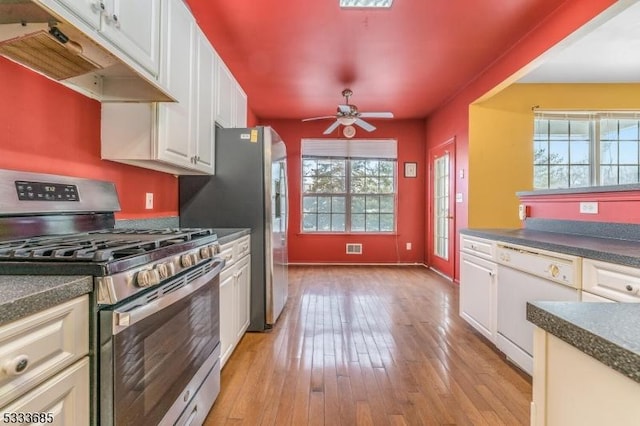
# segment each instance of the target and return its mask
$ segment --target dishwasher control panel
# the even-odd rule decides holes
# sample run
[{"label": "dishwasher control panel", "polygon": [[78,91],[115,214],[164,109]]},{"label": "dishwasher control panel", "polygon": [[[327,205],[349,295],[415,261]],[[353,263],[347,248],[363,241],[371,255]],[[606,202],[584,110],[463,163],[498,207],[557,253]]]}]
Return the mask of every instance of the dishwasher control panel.
[{"label": "dishwasher control panel", "polygon": [[581,260],[579,257],[557,253],[550,252],[529,247],[498,243],[496,249],[496,258],[499,264],[503,265],[549,280],[576,288],[581,288]]}]

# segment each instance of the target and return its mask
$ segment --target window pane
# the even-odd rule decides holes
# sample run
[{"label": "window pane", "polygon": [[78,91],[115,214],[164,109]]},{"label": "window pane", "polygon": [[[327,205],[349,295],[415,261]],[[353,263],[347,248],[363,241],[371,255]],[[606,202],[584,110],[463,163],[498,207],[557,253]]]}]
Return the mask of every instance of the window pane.
[{"label": "window pane", "polygon": [[316,226],[317,216],[316,214],[312,214],[307,213],[303,214],[303,230],[308,231],[315,231],[317,230]]},{"label": "window pane", "polygon": [[638,121],[636,120],[621,119],[619,122],[619,140],[638,140]]},{"label": "window pane", "polygon": [[386,213],[393,213],[394,211],[394,197],[392,196],[380,196],[380,211]]},{"label": "window pane", "polygon": [[618,120],[610,119],[601,119],[600,122],[600,140],[618,140]]},{"label": "window pane", "polygon": [[565,188],[569,187],[568,170],[568,166],[550,166],[549,169],[550,179],[550,183],[549,188]]},{"label": "window pane", "polygon": [[571,164],[590,164],[589,157],[590,157],[589,153],[590,143],[587,141],[583,141],[573,142],[573,140],[570,144],[570,160]]},{"label": "window pane", "polygon": [[363,177],[361,178],[352,178],[351,181],[351,191],[354,193],[364,193],[366,192],[365,179],[367,179]]},{"label": "window pane", "polygon": [[351,211],[354,213],[364,213],[365,211],[365,201],[366,197],[364,196],[353,196],[351,199]]},{"label": "window pane", "polygon": [[335,213],[342,213],[346,212],[345,203],[345,197],[338,197],[334,196],[333,198],[332,196],[332,211]]},{"label": "window pane", "polygon": [[318,225],[318,231],[330,231],[331,229],[331,214],[318,214],[317,217],[318,217],[317,221]]},{"label": "window pane", "polygon": [[570,187],[583,187],[590,186],[590,181],[589,166],[571,166],[570,168],[571,178],[571,182]]},{"label": "window pane", "polygon": [[351,230],[354,231],[364,231],[365,229],[365,215],[363,214],[352,214],[351,217]]},{"label": "window pane", "polygon": [[317,179],[309,177],[305,177],[304,179],[303,177],[303,192],[307,193],[314,192],[315,192],[316,187],[315,180]]},{"label": "window pane", "polygon": [[586,141],[590,140],[590,121],[576,120],[572,120],[574,121],[570,121],[570,129],[571,133],[570,137],[571,141]]},{"label": "window pane", "polygon": [[549,164],[568,164],[569,160],[568,153],[569,143],[565,141],[551,141],[550,144],[550,157]]},{"label": "window pane", "polygon": [[618,185],[618,177],[617,173],[618,171],[616,166],[600,166],[600,180],[601,185]]},{"label": "window pane", "polygon": [[546,166],[534,166],[534,189],[543,189],[548,188],[549,167],[545,165]]},{"label": "window pane", "polygon": [[618,142],[601,142],[600,157],[600,164],[618,164]]},{"label": "window pane", "polygon": [[378,213],[379,211],[379,197],[375,196],[367,196],[366,199],[366,212],[369,213]]},{"label": "window pane", "polygon": [[619,184],[638,183],[638,166],[619,166]]},{"label": "window pane", "polygon": [[548,137],[549,125],[548,120],[544,119],[536,119],[534,122],[534,140],[540,140],[547,141]]},{"label": "window pane", "polygon": [[343,213],[339,213],[341,214],[332,214],[332,219],[331,230],[334,231],[340,231],[342,232],[346,230],[345,218],[345,214]]},{"label": "window pane", "polygon": [[367,160],[366,162],[366,166],[365,171],[367,176],[374,176],[378,175],[379,166],[379,162],[376,160]]},{"label": "window pane", "polygon": [[330,192],[345,192],[346,189],[345,186],[346,185],[344,176],[336,177],[335,176],[331,178],[331,183],[332,191]]},{"label": "window pane", "polygon": [[330,213],[331,211],[331,197],[326,196],[324,197],[317,197],[317,211],[320,213]]},{"label": "window pane", "polygon": [[317,173],[316,169],[317,167],[317,162],[316,160],[304,159],[303,162],[303,176],[315,176]]},{"label": "window pane", "polygon": [[393,177],[394,173],[394,162],[390,161],[380,161],[380,175],[383,176],[388,176]]},{"label": "window pane", "polygon": [[565,120],[549,120],[549,125],[550,131],[549,138],[552,140],[569,140],[569,121]]},{"label": "window pane", "polygon": [[619,160],[620,164],[638,164],[638,141],[621,141],[619,144]]},{"label": "window pane", "polygon": [[381,177],[379,180],[380,187],[379,190],[380,193],[392,193],[394,192],[393,183],[393,177]]},{"label": "window pane", "polygon": [[534,142],[534,164],[548,164],[548,144],[545,140],[544,142]]},{"label": "window pane", "polygon": [[394,230],[394,215],[392,214],[381,214],[380,217],[380,231],[385,231],[389,232]]},{"label": "window pane", "polygon": [[317,212],[317,198],[314,196],[304,196],[303,199],[303,212]]},{"label": "window pane", "polygon": [[367,214],[366,217],[366,230],[369,231],[378,231],[380,230],[379,225],[379,215],[377,214]]},{"label": "window pane", "polygon": [[379,192],[378,178],[376,177],[369,177],[365,178],[365,192],[368,193],[375,193]]},{"label": "window pane", "polygon": [[351,163],[351,175],[354,176],[358,176],[363,177],[365,174],[365,170],[366,160],[352,160]]}]

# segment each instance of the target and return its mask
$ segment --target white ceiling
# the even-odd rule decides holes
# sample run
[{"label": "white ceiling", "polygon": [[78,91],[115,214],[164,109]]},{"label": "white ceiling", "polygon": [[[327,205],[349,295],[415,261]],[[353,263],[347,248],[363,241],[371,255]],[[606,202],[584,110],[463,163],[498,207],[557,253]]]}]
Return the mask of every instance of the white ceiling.
[{"label": "white ceiling", "polygon": [[575,33],[543,55],[537,63],[540,63],[517,82],[522,83],[640,83],[640,1],[622,1],[613,9],[614,17],[602,16]]}]

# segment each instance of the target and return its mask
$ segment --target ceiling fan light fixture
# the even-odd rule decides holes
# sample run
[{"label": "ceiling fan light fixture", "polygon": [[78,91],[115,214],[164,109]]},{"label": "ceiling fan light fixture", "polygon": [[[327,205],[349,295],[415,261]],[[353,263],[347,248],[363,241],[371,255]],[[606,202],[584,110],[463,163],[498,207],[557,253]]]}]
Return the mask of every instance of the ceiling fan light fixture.
[{"label": "ceiling fan light fixture", "polygon": [[341,117],[337,117],[337,121],[341,124],[345,126],[351,125],[354,124],[357,119],[357,117],[345,116],[339,116]]},{"label": "ceiling fan light fixture", "polygon": [[390,8],[394,0],[339,0],[340,6],[342,8]]}]

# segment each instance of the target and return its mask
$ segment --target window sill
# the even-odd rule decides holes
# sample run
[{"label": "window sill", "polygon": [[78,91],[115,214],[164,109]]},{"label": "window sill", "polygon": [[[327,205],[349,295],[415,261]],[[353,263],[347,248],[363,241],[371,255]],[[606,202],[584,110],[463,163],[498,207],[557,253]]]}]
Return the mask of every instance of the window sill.
[{"label": "window sill", "polygon": [[636,191],[640,190],[640,183],[634,183],[632,184],[601,186],[596,186],[573,188],[544,189],[529,191],[522,191],[516,192],[516,196],[521,197],[543,196],[554,195],[577,194],[599,193],[610,192]]},{"label": "window sill", "polygon": [[302,236],[395,236],[399,235],[398,233],[393,231],[388,232],[384,232],[379,232],[299,232],[295,235]]}]

